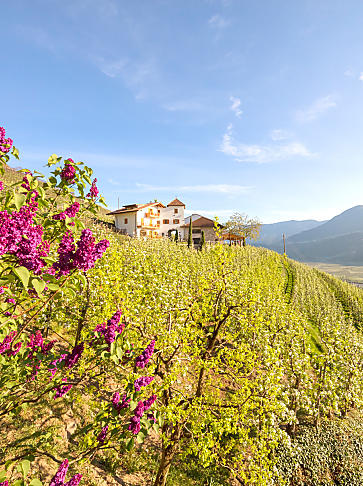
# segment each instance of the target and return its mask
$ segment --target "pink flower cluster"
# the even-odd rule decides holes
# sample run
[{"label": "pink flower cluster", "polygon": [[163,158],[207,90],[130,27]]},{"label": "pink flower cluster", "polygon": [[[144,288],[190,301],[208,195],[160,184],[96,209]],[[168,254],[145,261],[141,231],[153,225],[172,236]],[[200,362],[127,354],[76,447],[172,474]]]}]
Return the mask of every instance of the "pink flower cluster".
[{"label": "pink flower cluster", "polygon": [[99,193],[99,191],[96,185],[97,181],[97,178],[95,178],[92,183],[89,193],[85,196],[89,198],[96,199]]},{"label": "pink flower cluster", "polygon": [[148,346],[146,348],[141,355],[136,358],[135,363],[136,367],[143,368],[147,365],[154,351],[155,344],[155,340],[152,340]]},{"label": "pink flower cluster", "polygon": [[142,386],[143,387],[144,387],[148,385],[153,381],[154,377],[152,376],[142,376],[135,380],[134,385],[136,391],[140,391]]},{"label": "pink flower cluster", "polygon": [[135,409],[133,418],[131,416],[129,427],[128,425],[128,430],[130,430],[133,434],[137,434],[140,430],[141,426],[140,422],[143,415],[145,411],[146,411],[152,406],[156,399],[156,395],[152,395],[150,398],[145,401],[139,401],[138,404]]},{"label": "pink flower cluster", "polygon": [[34,213],[36,210],[32,205],[24,205],[18,211],[14,211],[10,214],[6,211],[0,211],[0,256],[6,254],[14,255],[17,259],[17,263],[21,266],[25,266],[28,270],[33,270],[35,274],[40,274],[42,269],[45,265],[43,258],[47,256],[49,252],[49,243],[43,240],[43,230],[42,226],[34,224]]},{"label": "pink flower cluster", "polygon": [[121,314],[122,314],[121,310],[117,310],[115,314],[106,323],[98,324],[94,330],[95,334],[96,332],[103,336],[104,336],[105,342],[110,345],[111,343],[115,341],[116,337],[116,333],[122,333],[125,327],[124,323],[120,323]]},{"label": "pink flower cluster", "polygon": [[74,182],[74,178],[76,171],[75,167],[72,164],[74,163],[73,159],[69,158],[70,159],[65,160],[65,165],[60,174],[62,180],[65,181],[72,183]]},{"label": "pink flower cluster", "polygon": [[[12,343],[13,340],[16,334],[16,331],[13,331],[9,333],[0,344],[0,354],[2,354],[6,352],[8,353],[11,347]],[[21,347],[21,342],[20,345]]]},{"label": "pink flower cluster", "polygon": [[13,144],[13,140],[10,138],[5,138],[6,131],[5,130],[3,127],[0,127],[0,151],[4,153],[8,153],[10,150]]},{"label": "pink flower cluster", "polygon": [[0,181],[0,190],[1,192],[4,188],[4,186],[3,181]]},{"label": "pink flower cluster", "polygon": [[53,264],[53,269],[57,271],[59,277],[65,275],[69,274],[71,270],[76,269],[87,271],[94,266],[97,259],[101,258],[103,254],[109,246],[109,240],[102,240],[96,244],[91,230],[86,229],[82,231],[80,239],[77,243],[77,249],[75,246],[73,235],[69,232],[65,233],[59,246],[58,251],[59,258],[57,262]]},{"label": "pink flower cluster", "polygon": [[71,480],[66,483],[64,483],[65,478],[69,465],[67,458],[60,466],[54,477],[53,477],[49,486],[76,486],[80,483],[82,476],[81,474],[77,474],[70,479]]},{"label": "pink flower cluster", "polygon": [[71,217],[69,218],[75,217],[80,208],[80,204],[77,202],[75,202],[64,211],[58,214],[53,215],[52,218],[54,220],[65,220],[67,216],[68,217]]},{"label": "pink flower cluster", "polygon": [[108,429],[108,425],[104,426],[106,427],[103,427],[100,433],[97,438],[97,441],[101,444],[99,445],[103,445],[105,441]]},{"label": "pink flower cluster", "polygon": [[127,399],[126,393],[125,396],[124,394],[121,402],[120,401],[120,394],[117,392],[115,392],[112,399],[112,404],[116,411],[117,409],[118,413],[121,409],[123,409],[127,408],[131,400],[131,398]]}]

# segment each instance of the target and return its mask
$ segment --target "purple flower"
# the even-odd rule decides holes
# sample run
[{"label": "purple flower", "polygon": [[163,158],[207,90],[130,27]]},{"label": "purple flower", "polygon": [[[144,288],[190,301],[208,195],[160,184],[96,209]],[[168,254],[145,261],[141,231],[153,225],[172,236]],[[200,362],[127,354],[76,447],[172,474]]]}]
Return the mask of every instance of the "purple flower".
[{"label": "purple flower", "polygon": [[103,427],[100,433],[97,438],[97,441],[101,444],[99,445],[103,445],[106,438],[107,433],[108,429],[108,425],[104,426],[106,427]]},{"label": "purple flower", "polygon": [[4,292],[4,287],[1,287],[0,285],[0,294],[3,294]]},{"label": "purple flower", "polygon": [[5,139],[5,133],[6,135],[5,129],[2,127],[0,127],[0,151],[4,153],[8,153],[10,150],[13,144],[13,140],[10,138]]},{"label": "purple flower", "polygon": [[75,202],[64,211],[60,213],[53,215],[52,218],[54,220],[65,220],[67,216],[68,217],[75,217],[80,208],[80,204],[77,202]]},{"label": "purple flower", "polygon": [[96,199],[99,193],[97,186],[96,188],[97,179],[95,178],[92,183],[90,190],[86,197],[94,199]]},{"label": "purple flower", "polygon": [[127,395],[125,393],[120,404],[120,394],[117,392],[115,392],[112,399],[112,404],[114,408],[118,411],[119,411],[122,409],[127,408],[131,400],[131,398],[127,399]]},{"label": "purple flower", "polygon": [[22,345],[22,342],[18,342],[14,347],[13,350],[8,349],[7,354],[9,356],[14,356],[19,352]]},{"label": "purple flower", "polygon": [[8,486],[8,482],[6,479],[5,481],[0,483],[0,486]]},{"label": "purple flower", "polygon": [[124,323],[119,324],[122,313],[121,310],[117,310],[115,314],[106,322],[96,326],[93,332],[98,333],[103,336],[104,336],[106,343],[110,345],[111,343],[115,341],[116,337],[116,333],[122,333],[125,327]]},{"label": "purple flower", "polygon": [[143,368],[147,365],[154,351],[155,344],[155,340],[152,340],[148,346],[146,348],[141,355],[136,358],[135,363],[136,367]]},{"label": "purple flower", "polygon": [[153,395],[148,398],[148,399],[143,402],[145,411],[149,409],[153,404],[156,401],[157,397],[154,393]]},{"label": "purple flower", "polygon": [[134,434],[138,434],[141,428],[140,421],[138,418],[138,417],[133,416],[132,418],[131,416],[129,427],[128,425],[128,430],[129,430]]},{"label": "purple flower", "polygon": [[136,391],[140,391],[142,386],[143,387],[144,387],[148,385],[153,381],[154,377],[152,376],[142,376],[135,380],[134,385]]},{"label": "purple flower", "polygon": [[77,363],[81,356],[84,350],[84,343],[82,342],[73,348],[72,352],[70,354],[66,356],[65,361],[65,367],[69,368],[70,369]]},{"label": "purple flower", "polygon": [[54,400],[63,396],[74,386],[70,384],[69,385],[59,386],[56,389],[56,393],[54,397]]},{"label": "purple flower", "polygon": [[11,346],[13,340],[16,334],[16,331],[12,331],[12,332],[8,334],[0,344],[0,354],[1,354],[9,350]]},{"label": "purple flower", "polygon": [[63,486],[65,477],[69,466],[68,461],[69,460],[65,459],[59,468],[52,480],[49,486]]},{"label": "purple flower", "polygon": [[77,474],[71,478],[67,483],[64,483],[64,486],[76,486],[80,483],[82,476],[81,474]]},{"label": "purple flower", "polygon": [[14,304],[16,303],[15,299],[11,298],[7,298],[5,302],[8,303]]},{"label": "purple flower", "polygon": [[69,158],[70,159],[65,160],[65,165],[60,175],[62,180],[73,183],[74,182],[74,178],[76,171],[75,167],[71,164],[75,162],[73,160]]},{"label": "purple flower", "polygon": [[1,192],[4,188],[3,181],[0,181],[0,190]]}]

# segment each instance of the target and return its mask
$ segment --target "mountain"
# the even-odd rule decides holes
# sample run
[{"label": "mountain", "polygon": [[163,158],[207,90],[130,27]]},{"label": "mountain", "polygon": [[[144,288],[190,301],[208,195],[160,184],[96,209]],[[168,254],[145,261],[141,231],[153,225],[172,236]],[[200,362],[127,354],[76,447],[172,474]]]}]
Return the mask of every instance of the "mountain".
[{"label": "mountain", "polygon": [[[335,263],[343,265],[363,265],[363,204],[347,210],[325,222],[309,221],[292,221],[277,223],[270,225],[263,225],[261,233],[261,239],[255,243],[259,246],[263,246],[282,253],[283,249],[282,238],[282,233],[286,234],[286,252],[290,257],[300,261]],[[304,228],[299,231],[294,231],[299,228]]]},{"label": "mountain", "polygon": [[343,235],[347,235],[359,232],[363,232],[363,204],[349,209],[334,217],[330,220],[314,228],[300,232],[289,237],[290,242],[303,242],[320,240],[324,238],[330,238]]},{"label": "mountain", "polygon": [[258,240],[253,243],[257,246],[273,247],[280,249],[282,245],[282,233],[287,237],[315,228],[323,223],[315,220],[304,220],[302,221],[292,220],[269,224],[263,224],[261,227],[260,236]]}]

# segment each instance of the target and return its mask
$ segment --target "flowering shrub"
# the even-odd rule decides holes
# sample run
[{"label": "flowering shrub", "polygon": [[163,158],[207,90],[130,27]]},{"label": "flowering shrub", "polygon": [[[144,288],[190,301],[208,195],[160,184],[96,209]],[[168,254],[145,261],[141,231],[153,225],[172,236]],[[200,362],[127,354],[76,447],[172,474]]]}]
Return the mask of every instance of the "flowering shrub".
[{"label": "flowering shrub", "polygon": [[[120,404],[114,390],[106,390],[102,400],[95,392],[95,408],[88,423],[80,429],[81,438],[78,448],[74,448],[70,458],[73,463],[91,456],[110,443],[124,444],[129,448],[133,446],[135,435],[140,443],[155,424],[156,415],[142,413],[150,408],[157,397],[140,400],[143,390],[154,378],[141,376],[134,370],[138,369],[129,351],[132,346],[127,339],[126,323],[121,320],[122,312],[118,308],[106,322],[97,324],[94,329],[84,328],[87,308],[77,321],[72,343],[57,332],[52,317],[62,306],[67,292],[82,292],[87,286],[87,273],[105,253],[111,243],[106,239],[97,241],[91,229],[85,228],[83,221],[85,216],[98,213],[96,203],[104,203],[97,188],[95,179],[91,182],[92,170],[82,163],[67,158],[62,166],[62,158],[52,154],[48,161],[48,167],[53,169],[48,179],[38,172],[23,171],[23,178],[6,189],[1,180],[0,208],[0,418],[15,417],[32,404],[44,403],[44,407],[51,407],[51,402],[65,400],[72,394],[72,399],[80,402],[85,395],[92,402],[92,383],[97,370],[108,378],[107,371],[118,365],[122,370],[119,374],[123,397]],[[0,127],[0,174],[4,173],[5,165],[11,155],[18,157],[18,152],[10,138],[5,138],[5,130]],[[78,473],[65,483],[68,462],[65,458],[49,485],[53,486],[76,486],[82,479]],[[23,456],[44,454],[35,446],[28,446],[25,438],[17,441]],[[152,357],[148,347],[144,353],[144,368]],[[37,479],[29,484],[41,484]]]}]

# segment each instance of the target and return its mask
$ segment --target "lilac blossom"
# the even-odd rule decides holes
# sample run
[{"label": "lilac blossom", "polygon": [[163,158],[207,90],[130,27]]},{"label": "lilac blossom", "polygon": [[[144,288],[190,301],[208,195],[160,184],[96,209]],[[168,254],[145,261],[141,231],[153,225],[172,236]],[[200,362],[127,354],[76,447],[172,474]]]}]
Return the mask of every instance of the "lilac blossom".
[{"label": "lilac blossom", "polygon": [[75,202],[64,211],[60,213],[53,215],[52,218],[54,220],[65,220],[67,216],[68,217],[70,218],[75,217],[75,216],[80,209],[80,204],[77,202]]},{"label": "lilac blossom", "polygon": [[4,287],[0,286],[0,294],[3,294],[4,292]]},{"label": "lilac blossom", "polygon": [[68,182],[72,183],[74,182],[74,178],[76,171],[75,167],[71,164],[75,162],[70,158],[66,160],[65,161],[65,165],[61,172],[61,179]]},{"label": "lilac blossom", "polygon": [[122,314],[121,310],[117,310],[113,316],[105,323],[97,325],[93,331],[98,333],[103,336],[104,336],[106,343],[110,345],[111,343],[115,341],[116,337],[116,333],[122,333],[125,327],[124,323],[120,323],[120,319]]},{"label": "lilac blossom", "polygon": [[144,387],[148,385],[153,381],[154,377],[152,376],[142,376],[135,380],[134,385],[136,391],[140,391],[142,386],[143,387]]},{"label": "lilac blossom", "polygon": [[16,334],[16,331],[13,331],[9,333],[0,344],[0,354],[1,354],[8,351],[11,347],[12,342]]},{"label": "lilac blossom", "polygon": [[82,342],[74,347],[71,353],[66,356],[65,361],[65,367],[69,368],[70,369],[76,364],[82,355],[82,354],[84,350],[84,343]]},{"label": "lilac blossom", "polygon": [[74,386],[70,384],[68,385],[58,386],[56,389],[56,393],[54,397],[54,400],[63,396]]},{"label": "lilac blossom", "polygon": [[0,486],[9,486],[8,483],[8,482],[6,479],[5,481],[0,483]]},{"label": "lilac blossom", "polygon": [[86,197],[94,199],[96,199],[99,193],[98,189],[96,185],[97,182],[97,178],[95,178],[92,183],[89,193],[86,196]]},{"label": "lilac blossom", "polygon": [[77,474],[71,478],[67,483],[64,483],[64,486],[78,486],[79,482],[80,483],[82,476],[81,474]]},{"label": "lilac blossom", "polygon": [[7,352],[7,355],[10,356],[14,356],[19,352],[22,345],[22,342],[18,342],[11,351],[11,349],[10,348]]},{"label": "lilac blossom", "polygon": [[60,466],[54,477],[53,477],[49,486],[63,486],[66,474],[69,466],[68,461],[66,458]]},{"label": "lilac blossom", "polygon": [[101,444],[99,445],[103,445],[105,441],[108,429],[108,425],[104,426],[106,427],[103,427],[100,433],[97,438],[97,441]]},{"label": "lilac blossom", "polygon": [[0,190],[1,192],[4,188],[4,186],[3,181],[0,181]]},{"label": "lilac blossom", "polygon": [[4,153],[8,153],[10,150],[13,144],[13,140],[10,138],[5,138],[6,131],[5,130],[3,127],[0,127],[0,151]]},{"label": "lilac blossom", "polygon": [[140,421],[143,415],[145,409],[143,401],[139,401],[134,411],[134,416],[130,418],[130,423],[128,427],[128,431],[129,429],[133,434],[137,434],[140,430],[141,426]]},{"label": "lilac blossom", "polygon": [[154,351],[155,344],[155,340],[152,340],[148,346],[146,348],[141,355],[136,358],[135,363],[136,367],[143,368],[147,365]]},{"label": "lilac blossom", "polygon": [[152,394],[148,399],[143,402],[145,411],[149,409],[154,403],[156,401],[157,397],[155,394]]},{"label": "lilac blossom", "polygon": [[127,408],[131,400],[131,398],[127,399],[127,397],[126,393],[123,397],[121,403],[120,400],[120,394],[117,392],[115,392],[112,399],[112,404],[114,408],[118,411],[119,411],[122,409]]}]

